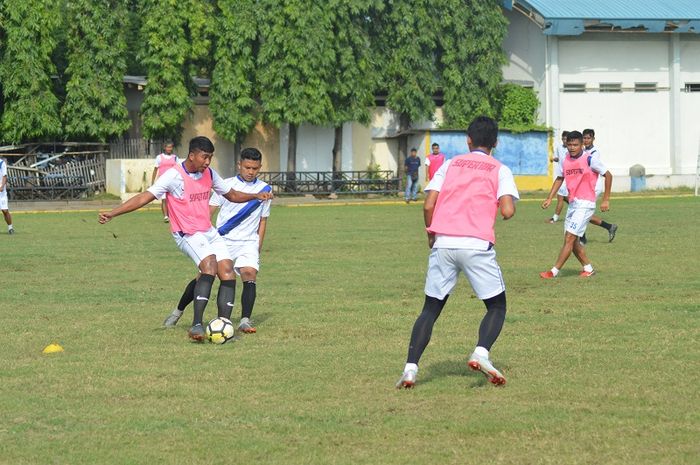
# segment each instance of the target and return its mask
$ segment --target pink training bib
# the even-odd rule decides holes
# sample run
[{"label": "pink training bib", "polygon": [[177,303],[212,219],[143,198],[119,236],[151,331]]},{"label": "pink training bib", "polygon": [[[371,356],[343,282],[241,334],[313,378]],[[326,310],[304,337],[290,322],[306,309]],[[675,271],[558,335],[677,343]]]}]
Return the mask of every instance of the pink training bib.
[{"label": "pink training bib", "polygon": [[182,199],[178,199],[169,194],[167,203],[169,215],[171,231],[176,232],[181,232],[189,235],[198,232],[203,232],[207,231],[212,227],[209,208],[209,200],[213,183],[212,179],[211,168],[206,169],[199,180],[192,179],[187,173],[181,164],[177,164],[173,167],[179,171],[184,181],[184,193]]}]

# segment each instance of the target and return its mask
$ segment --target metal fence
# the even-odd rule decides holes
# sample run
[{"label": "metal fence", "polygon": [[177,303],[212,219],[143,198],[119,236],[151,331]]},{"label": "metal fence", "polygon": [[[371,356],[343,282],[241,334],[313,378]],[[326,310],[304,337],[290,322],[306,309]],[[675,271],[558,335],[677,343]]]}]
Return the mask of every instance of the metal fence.
[{"label": "metal fence", "polygon": [[395,194],[399,192],[400,184],[400,178],[396,177],[393,171],[358,171],[326,172],[315,171],[309,172],[260,172],[259,178],[272,186],[275,195],[325,195],[333,193],[338,194]]},{"label": "metal fence", "polygon": [[124,159],[153,158],[161,152],[163,141],[157,140],[149,140],[141,138],[129,138],[125,139],[120,139],[110,142],[109,147],[109,152],[106,158],[115,159]]}]

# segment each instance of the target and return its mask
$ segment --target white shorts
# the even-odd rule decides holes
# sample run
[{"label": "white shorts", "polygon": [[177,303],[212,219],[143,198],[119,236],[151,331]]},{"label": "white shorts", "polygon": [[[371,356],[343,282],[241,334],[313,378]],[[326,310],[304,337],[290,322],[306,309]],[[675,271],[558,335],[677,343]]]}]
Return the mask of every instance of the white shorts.
[{"label": "white shorts", "polygon": [[211,229],[205,232],[198,232],[194,234],[181,236],[179,233],[173,233],[173,237],[176,243],[182,252],[193,260],[198,267],[204,258],[211,255],[215,255],[217,261],[230,260],[231,258],[224,240],[218,233],[217,229],[212,227]]},{"label": "white shorts", "polygon": [[500,268],[496,260],[496,254],[493,248],[489,250],[459,249],[451,249],[433,248],[430,253],[425,288],[425,295],[442,300],[455,288],[460,270],[465,274],[478,298],[482,300],[493,297],[505,291],[505,286]]},{"label": "white shorts", "polygon": [[7,190],[7,186],[5,186],[5,188],[1,191],[0,192],[0,210],[8,210],[8,201]]},{"label": "white shorts", "polygon": [[259,256],[258,241],[235,241],[224,239],[229,253],[234,262],[234,270],[240,277],[240,268],[249,267],[253,268],[257,271],[259,271]]},{"label": "white shorts", "polygon": [[563,181],[561,186],[556,194],[565,197],[566,197],[570,194],[568,194],[568,190],[566,186],[566,182],[564,181]]},{"label": "white shorts", "polygon": [[569,232],[579,237],[583,236],[586,230],[588,224],[595,211],[595,208],[589,208],[573,207],[570,205],[567,210],[564,228],[566,232]]}]

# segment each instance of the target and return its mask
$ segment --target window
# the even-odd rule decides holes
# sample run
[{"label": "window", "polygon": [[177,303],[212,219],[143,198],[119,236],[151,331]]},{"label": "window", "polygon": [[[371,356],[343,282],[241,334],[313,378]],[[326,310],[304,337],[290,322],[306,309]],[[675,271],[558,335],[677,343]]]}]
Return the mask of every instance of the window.
[{"label": "window", "polygon": [[700,83],[686,83],[685,86],[685,92],[700,92]]},{"label": "window", "polygon": [[642,82],[638,82],[636,83],[635,84],[635,89],[634,87],[635,92],[656,92],[657,90],[657,83]]},{"label": "window", "polygon": [[599,86],[599,91],[602,92],[621,92],[622,90],[621,83],[600,83]]},{"label": "window", "polygon": [[563,86],[563,92],[586,92],[586,84],[584,83],[564,83]]}]

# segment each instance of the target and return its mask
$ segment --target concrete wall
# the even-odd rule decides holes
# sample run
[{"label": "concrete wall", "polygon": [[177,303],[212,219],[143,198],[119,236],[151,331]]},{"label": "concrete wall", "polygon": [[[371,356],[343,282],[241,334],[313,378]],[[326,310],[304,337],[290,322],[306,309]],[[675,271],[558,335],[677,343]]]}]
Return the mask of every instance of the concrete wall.
[{"label": "concrete wall", "polygon": [[154,165],[154,159],[114,159],[106,160],[106,192],[118,196],[123,200],[127,199],[138,193],[145,191],[151,185],[151,181]]}]

